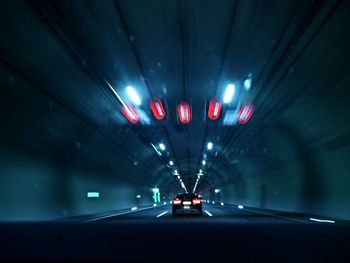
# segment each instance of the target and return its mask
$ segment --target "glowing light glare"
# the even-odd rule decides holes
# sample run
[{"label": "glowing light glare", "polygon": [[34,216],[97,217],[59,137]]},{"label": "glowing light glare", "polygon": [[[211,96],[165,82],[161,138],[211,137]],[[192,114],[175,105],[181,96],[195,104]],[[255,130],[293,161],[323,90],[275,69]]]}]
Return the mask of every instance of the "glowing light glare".
[{"label": "glowing light glare", "polygon": [[213,216],[209,211],[205,210],[205,212],[208,216],[212,217]]},{"label": "glowing light glare", "polygon": [[154,202],[153,207],[156,207],[158,205],[155,203]]},{"label": "glowing light glare", "polygon": [[309,218],[310,221],[312,221],[324,223],[335,223],[335,221],[333,220],[326,220],[313,218]]},{"label": "glowing light glare", "polygon": [[206,161],[204,160],[202,160],[202,165],[206,165]]},{"label": "glowing light glare", "polygon": [[199,173],[202,174],[202,169],[199,169]]},{"label": "glowing light glare", "polygon": [[212,204],[215,204],[214,200],[213,202],[212,200]]},{"label": "glowing light glare", "polygon": [[87,195],[88,198],[98,198],[99,196],[99,192],[88,192]]},{"label": "glowing light glare", "polygon": [[221,206],[224,206],[224,204],[225,203],[221,202]]},{"label": "glowing light glare", "polygon": [[169,163],[171,166],[174,165],[173,161],[170,160]]},{"label": "glowing light glare", "polygon": [[248,92],[250,90],[252,82],[252,80],[250,77],[248,78],[244,81],[244,87]]},{"label": "glowing light glare", "polygon": [[176,177],[179,179],[180,179],[180,176]]},{"label": "glowing light glare", "polygon": [[220,191],[220,189],[215,189],[214,191],[215,193],[219,193]]},{"label": "glowing light glare", "polygon": [[235,91],[235,85],[233,84],[228,84],[225,91],[223,101],[225,103],[230,103],[232,101]]},{"label": "glowing light glare", "polygon": [[134,104],[138,106],[141,105],[141,100],[138,95],[135,89],[131,86],[127,86],[126,89],[129,97],[133,102]]},{"label": "glowing light glare", "polygon": [[213,148],[213,143],[212,142],[208,142],[207,147],[208,150],[212,150]]},{"label": "glowing light glare", "polygon": [[166,148],[165,145],[162,143],[161,144],[160,142],[159,147],[163,152]]},{"label": "glowing light glare", "polygon": [[243,209],[244,208],[243,205],[238,205],[238,206],[239,209]]},{"label": "glowing light glare", "polygon": [[151,190],[155,193],[158,193],[159,192],[159,188],[154,188]]},{"label": "glowing light glare", "polygon": [[132,207],[131,210],[134,211],[138,209],[137,207]]}]

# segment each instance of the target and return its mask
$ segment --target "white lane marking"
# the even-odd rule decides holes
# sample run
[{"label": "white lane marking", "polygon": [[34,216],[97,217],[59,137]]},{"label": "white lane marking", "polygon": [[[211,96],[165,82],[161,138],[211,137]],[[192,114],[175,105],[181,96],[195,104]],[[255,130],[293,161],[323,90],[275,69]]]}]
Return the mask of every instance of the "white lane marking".
[{"label": "white lane marking", "polygon": [[205,212],[208,216],[212,217],[213,216],[210,212],[209,213],[206,209]]},{"label": "white lane marking", "polygon": [[128,211],[114,214],[101,217],[89,219],[90,220],[86,220],[80,223],[86,223],[95,221],[104,219],[116,216],[123,215],[131,213],[139,212],[145,210],[151,209],[155,207],[153,205],[152,207],[148,207],[140,209],[133,211]]},{"label": "white lane marking", "polygon": [[164,211],[166,212],[163,212],[160,214],[156,216],[158,218],[166,214],[167,212],[168,214],[168,211]]},{"label": "white lane marking", "polygon": [[331,220],[325,220],[313,218],[309,218],[309,220],[318,222],[327,223],[335,223],[335,221]]}]

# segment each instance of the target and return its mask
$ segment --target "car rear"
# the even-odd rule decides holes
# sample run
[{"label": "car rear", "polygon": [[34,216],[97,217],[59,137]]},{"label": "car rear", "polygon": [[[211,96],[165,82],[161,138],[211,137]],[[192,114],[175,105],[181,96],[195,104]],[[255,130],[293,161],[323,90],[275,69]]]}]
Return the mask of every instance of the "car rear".
[{"label": "car rear", "polygon": [[195,194],[180,194],[173,199],[172,212],[173,216],[184,214],[191,214],[202,215],[202,201],[200,197],[199,197]]}]

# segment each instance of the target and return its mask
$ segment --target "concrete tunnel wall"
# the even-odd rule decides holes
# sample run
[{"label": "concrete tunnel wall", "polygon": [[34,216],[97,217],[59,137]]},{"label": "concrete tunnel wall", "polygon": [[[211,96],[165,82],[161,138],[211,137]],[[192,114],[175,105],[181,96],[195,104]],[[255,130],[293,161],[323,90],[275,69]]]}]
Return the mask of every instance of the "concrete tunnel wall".
[{"label": "concrete tunnel wall", "polygon": [[[112,183],[104,179],[99,179],[99,174],[95,174],[90,171],[76,169],[72,170],[63,170],[51,163],[47,163],[27,157],[18,152],[10,151],[1,147],[0,152],[0,220],[42,220],[60,218],[70,216],[90,214],[113,211],[113,210],[126,209],[139,205],[149,205],[153,203],[151,189],[120,180]],[[100,198],[87,198],[87,192],[91,191],[100,192]],[[137,201],[136,194],[141,194],[141,201]]]}]

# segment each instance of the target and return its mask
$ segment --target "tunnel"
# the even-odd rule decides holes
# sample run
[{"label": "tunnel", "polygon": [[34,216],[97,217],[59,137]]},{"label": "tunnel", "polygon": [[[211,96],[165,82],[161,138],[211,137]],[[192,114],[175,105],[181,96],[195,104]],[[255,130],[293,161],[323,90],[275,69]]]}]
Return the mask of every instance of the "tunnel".
[{"label": "tunnel", "polygon": [[[155,209],[152,220],[169,217],[164,229],[172,229],[170,211],[174,198],[181,193],[194,193],[201,198],[205,218],[178,219],[174,224],[195,224],[207,220],[216,221],[223,236],[227,222],[240,222],[237,215],[245,210],[252,224],[264,222],[265,217],[297,223],[311,236],[316,232],[330,242],[317,247],[332,247],[333,255],[348,256],[350,208],[350,66],[349,1],[329,1],[149,0],[78,0],[72,1],[6,0],[0,2],[0,97],[1,125],[0,148],[0,230],[0,260],[24,261],[44,259],[74,260],[80,258],[61,252],[62,259],[47,246],[47,254],[28,252],[21,258],[14,251],[23,246],[32,246],[29,236],[5,245],[19,232],[35,236],[36,227],[44,228],[43,232],[52,233],[51,222],[59,224],[53,247],[73,237],[67,233],[73,228],[62,223],[83,225],[119,215],[126,217],[122,221],[138,221],[132,215],[139,213],[142,218]],[[283,241],[290,235],[296,247],[301,229],[293,225],[296,229],[283,232]],[[224,206],[235,209],[234,216],[222,218]],[[240,236],[254,235],[249,227],[238,229]],[[307,236],[303,249],[312,243]],[[102,233],[108,233],[108,226],[104,224]],[[252,239],[264,244],[261,236]],[[271,222],[273,231],[279,232],[276,225]],[[135,232],[144,229],[137,223]],[[102,234],[95,229],[93,238]],[[209,226],[210,231],[215,235],[215,227]],[[98,263],[107,258],[95,257]],[[41,237],[41,247],[47,238]]]}]

